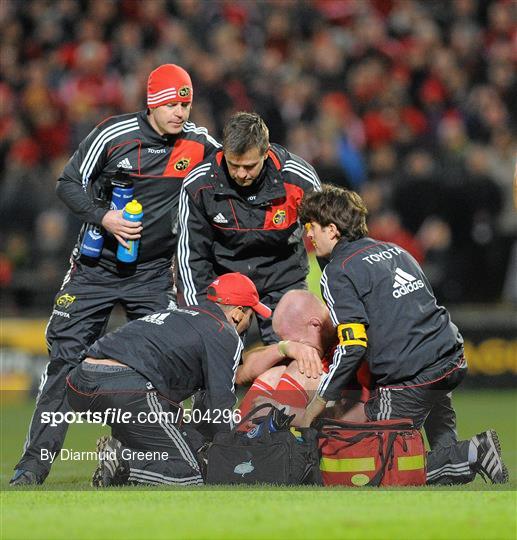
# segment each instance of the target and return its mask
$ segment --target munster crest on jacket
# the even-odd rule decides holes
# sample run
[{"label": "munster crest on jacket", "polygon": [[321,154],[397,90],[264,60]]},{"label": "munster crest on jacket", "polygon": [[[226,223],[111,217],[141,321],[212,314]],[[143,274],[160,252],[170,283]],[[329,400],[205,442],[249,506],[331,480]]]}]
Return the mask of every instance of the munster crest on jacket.
[{"label": "munster crest on jacket", "polygon": [[174,168],[178,171],[183,171],[187,169],[190,163],[191,159],[192,158],[186,157],[182,157],[174,164]]},{"label": "munster crest on jacket", "polygon": [[286,218],[286,211],[282,209],[278,209],[275,213],[272,219],[274,225],[276,226],[280,226],[285,222]]}]

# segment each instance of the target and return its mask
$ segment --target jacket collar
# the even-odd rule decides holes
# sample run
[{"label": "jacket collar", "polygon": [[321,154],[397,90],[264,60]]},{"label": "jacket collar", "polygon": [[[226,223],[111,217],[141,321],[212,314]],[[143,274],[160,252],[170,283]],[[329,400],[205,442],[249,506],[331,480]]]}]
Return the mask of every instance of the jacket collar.
[{"label": "jacket collar", "polygon": [[177,139],[183,135],[183,131],[176,135],[161,135],[157,133],[151,125],[146,110],[140,111],[137,115],[140,128],[145,137],[145,140],[150,142],[154,144],[160,144],[164,146],[173,146]]},{"label": "jacket collar", "polygon": [[334,259],[339,254],[346,250],[350,243],[347,239],[342,237],[334,246],[334,247],[328,258],[329,261]]},{"label": "jacket collar", "polygon": [[189,306],[185,309],[192,309],[192,310],[207,314],[219,323],[221,328],[226,327],[236,332],[236,330],[228,321],[226,317],[224,312],[218,304],[206,299],[202,299],[197,306]]},{"label": "jacket collar", "polygon": [[361,249],[374,246],[380,243],[384,243],[367,236],[361,238],[356,240],[350,241],[345,238],[341,238],[334,247],[329,257],[329,260],[333,260],[335,257],[349,254],[350,252],[354,253],[357,249]]},{"label": "jacket collar", "polygon": [[216,154],[214,168],[215,196],[225,198],[230,197],[245,200],[249,204],[256,206],[260,206],[275,199],[281,198],[286,196],[286,192],[281,174],[271,154],[265,161],[263,171],[260,173],[264,175],[260,188],[252,194],[256,196],[252,200],[248,199],[239,193],[235,187],[233,182],[229,177],[224,158],[223,152],[221,151]]}]

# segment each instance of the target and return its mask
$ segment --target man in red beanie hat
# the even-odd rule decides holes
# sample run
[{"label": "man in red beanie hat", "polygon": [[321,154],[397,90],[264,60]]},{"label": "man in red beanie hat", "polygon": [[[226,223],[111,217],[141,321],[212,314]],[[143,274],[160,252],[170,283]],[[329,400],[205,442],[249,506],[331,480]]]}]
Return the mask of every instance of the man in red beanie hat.
[{"label": "man in red beanie hat", "polygon": [[[95,413],[103,416],[112,428],[112,437],[100,438],[97,445],[99,465],[92,479],[93,486],[102,487],[127,484],[168,484],[187,486],[203,483],[197,452],[205,442],[198,429],[201,421],[205,427],[204,431],[210,439],[217,432],[229,430],[240,421],[239,410],[233,410],[236,400],[234,382],[243,347],[239,334],[248,330],[253,312],[269,318],[272,310],[260,302],[256,287],[250,279],[239,273],[228,273],[218,277],[208,287],[206,299],[200,305],[161,311],[130,322],[117,330],[102,337],[86,350],[83,361],[67,377],[67,396],[72,408],[79,413]],[[204,391],[206,409],[196,417],[196,411],[183,409],[178,405],[199,390]],[[115,410],[121,413],[115,420],[110,412]]]},{"label": "man in red beanie hat", "polygon": [[180,133],[189,117],[193,95],[193,86],[189,75],[182,67],[172,64],[165,64],[152,71],[148,78],[147,95],[147,103],[149,110],[149,122],[155,131],[161,135],[176,135]]},{"label": "man in red beanie hat", "polygon": [[[57,183],[57,195],[84,224],[71,258],[71,266],[57,295],[46,333],[50,361],[41,381],[38,399],[22,456],[11,481],[12,485],[41,484],[48,474],[52,463],[42,459],[42,452],[60,452],[66,433],[66,423],[54,428],[41,421],[43,412],[65,412],[69,410],[65,398],[65,378],[77,363],[78,355],[102,335],[115,304],[122,305],[130,321],[174,305],[171,265],[176,244],[173,224],[176,220],[179,192],[185,176],[199,163],[213,154],[220,146],[204,129],[188,121],[192,104],[193,88],[189,74],[182,67],[172,64],[164,64],[152,71],[147,82],[147,110],[108,118],[100,123],[82,142],[66,166]],[[134,198],[143,206],[144,217],[137,221],[124,220],[122,206],[116,202],[124,197],[129,201]],[[118,245],[128,248],[127,241],[140,240],[138,256],[134,263],[129,264],[118,261],[116,255]]]}]

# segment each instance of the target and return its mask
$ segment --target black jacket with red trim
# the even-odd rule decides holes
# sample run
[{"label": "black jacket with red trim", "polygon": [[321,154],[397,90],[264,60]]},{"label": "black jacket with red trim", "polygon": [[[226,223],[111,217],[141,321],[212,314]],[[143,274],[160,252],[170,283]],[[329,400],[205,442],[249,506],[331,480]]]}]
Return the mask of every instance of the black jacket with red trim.
[{"label": "black jacket with red trim", "polygon": [[307,257],[302,240],[303,228],[298,219],[298,208],[304,193],[320,189],[319,179],[315,171],[307,162],[278,145],[272,144],[260,176],[250,188],[240,188],[229,176],[222,152],[194,169],[186,179],[180,195],[178,252],[177,256],[179,285],[183,294],[185,303],[193,305],[206,294],[206,289],[216,276],[229,272],[241,272],[253,280],[261,297],[272,291],[277,291],[306,277],[308,269]]},{"label": "black jacket with red trim", "polygon": [[[361,361],[366,358],[374,384],[387,385],[410,380],[423,370],[435,364],[438,368],[456,354],[461,355],[463,339],[446,309],[438,305],[430,284],[416,260],[406,251],[395,244],[376,241],[370,237],[351,242],[341,239],[333,249],[330,260],[323,272],[321,280],[321,290],[339,339],[328,374],[323,375],[317,393],[327,400],[333,400],[340,396],[341,390],[354,375]],[[366,336],[362,336],[361,325],[366,329]]]},{"label": "black jacket with red trim", "polygon": [[[108,209],[96,206],[93,201],[99,194],[102,184],[117,171],[125,171],[134,182],[135,198],[142,204],[144,213],[137,268],[146,269],[169,265],[175,249],[176,240],[173,230],[176,220],[180,188],[185,177],[201,162],[216,152],[220,145],[208,134],[207,130],[187,121],[179,135],[161,136],[151,127],[145,110],[136,113],[110,117],[100,124],[83,140],[65,168],[57,184],[57,194],[76,216],[84,222],[99,225]],[[104,247],[98,264],[111,270],[115,270],[117,241],[111,234],[105,233]],[[78,256],[80,245],[84,231],[84,226],[74,252],[74,257]]]},{"label": "black jacket with red trim", "polygon": [[214,425],[215,431],[229,429],[229,424],[223,421],[222,410],[233,410],[236,400],[234,384],[236,370],[240,360],[243,347],[242,342],[234,327],[229,324],[222,310],[215,303],[207,301],[201,305],[182,309],[178,308],[151,314],[130,322],[101,338],[86,350],[85,357],[114,359],[132,368],[150,381],[160,394],[177,403],[189,398],[198,390],[206,390],[206,406],[214,411],[214,417],[220,414],[218,423]]}]

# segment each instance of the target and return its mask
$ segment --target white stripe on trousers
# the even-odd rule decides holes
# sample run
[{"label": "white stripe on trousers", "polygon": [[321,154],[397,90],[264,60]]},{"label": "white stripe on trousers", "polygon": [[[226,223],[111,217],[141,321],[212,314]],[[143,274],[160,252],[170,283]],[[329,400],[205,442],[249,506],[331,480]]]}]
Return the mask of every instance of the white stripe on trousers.
[{"label": "white stripe on trousers", "polygon": [[181,478],[170,477],[142,469],[130,468],[130,474],[128,479],[129,481],[134,480],[143,483],[171,484],[186,485],[194,485],[203,484],[203,478],[199,475],[189,477]]},{"label": "white stripe on trousers", "polygon": [[[70,281],[73,268],[74,268],[75,261],[73,260],[74,254],[73,254],[69,261],[70,265],[65,275],[59,291],[60,293],[64,289],[65,285]],[[47,336],[49,327],[51,322],[53,318],[53,314],[51,314],[48,320],[45,330],[45,339],[47,348],[50,356],[51,346]],[[82,234],[85,226],[84,224],[82,228],[80,234]]]},{"label": "white stripe on trousers", "polygon": [[446,464],[439,468],[431,471],[427,471],[427,479],[429,480],[441,477],[441,476],[456,475],[470,475],[472,471],[471,470],[468,461],[456,464]]},{"label": "white stripe on trousers", "polygon": [[48,379],[48,369],[50,365],[50,360],[46,365],[45,369],[41,376],[36,399],[35,402],[35,406],[33,414],[30,421],[28,430],[26,438],[24,443],[23,450],[24,454],[27,450],[31,441],[30,434],[31,436],[32,426],[34,421],[38,403],[41,396],[43,392],[43,389]]},{"label": "white stripe on trousers", "polygon": [[379,412],[377,415],[377,420],[387,420],[391,418],[392,407],[391,406],[391,392],[389,388],[379,387]]},{"label": "white stripe on trousers", "polygon": [[141,478],[136,475],[130,475],[128,478],[128,482],[136,482],[141,484],[156,485],[164,484],[165,482],[158,481],[152,480],[145,478]]},{"label": "white stripe on trousers", "polygon": [[183,477],[179,478],[171,477],[153,471],[135,468],[131,467],[129,471],[134,472],[143,476],[147,476],[152,477],[157,479],[177,481],[178,482],[184,482],[197,479],[200,475],[195,475],[188,477]]},{"label": "white stripe on trousers", "polygon": [[168,423],[163,421],[164,412],[162,407],[158,400],[156,392],[147,392],[147,399],[150,409],[158,415],[160,425],[170,439],[171,439],[183,458],[189,465],[193,469],[197,472],[199,472],[199,465],[190,448],[185,440],[174,424]]},{"label": "white stripe on trousers", "polygon": [[434,482],[440,478],[455,477],[469,477],[472,473],[470,469],[464,470],[447,469],[438,474],[431,477],[428,474],[426,477],[426,482]]}]

